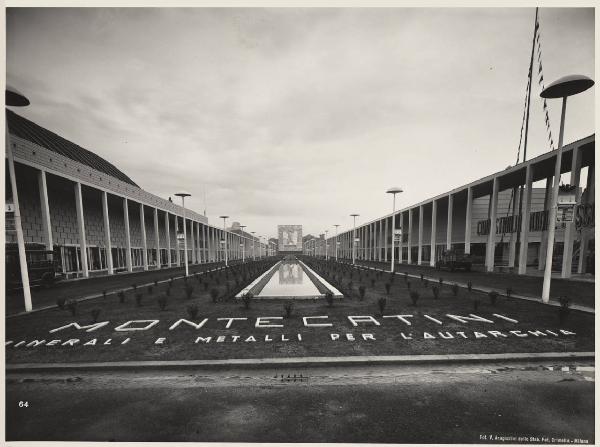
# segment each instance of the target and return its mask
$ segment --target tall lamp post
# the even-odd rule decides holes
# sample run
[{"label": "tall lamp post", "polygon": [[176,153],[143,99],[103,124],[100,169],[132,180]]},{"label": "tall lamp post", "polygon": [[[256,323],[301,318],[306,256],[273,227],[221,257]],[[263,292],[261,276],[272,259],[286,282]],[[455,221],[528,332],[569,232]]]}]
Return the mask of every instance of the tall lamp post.
[{"label": "tall lamp post", "polygon": [[230,216],[220,216],[218,217],[223,219],[223,243],[225,259],[225,267],[229,266],[228,265],[227,241],[226,230],[226,219]]},{"label": "tall lamp post", "polygon": [[[543,303],[549,301],[554,243],[559,187],[561,171],[561,162],[563,150],[563,143],[565,116],[567,97],[580,93],[590,88],[594,85],[594,81],[586,76],[580,75],[568,75],[553,82],[540,93],[541,98],[562,98],[562,106],[558,147],[556,157],[555,169],[553,181],[553,190],[551,206],[549,211],[548,232],[548,239],[543,283],[542,296]],[[565,248],[564,253],[568,253]]]},{"label": "tall lamp post", "polygon": [[[5,147],[8,161],[14,211],[14,223],[16,232],[19,257],[19,261],[24,300],[25,311],[28,312],[32,311],[32,303],[29,279],[26,257],[24,237],[21,222],[20,210],[12,149],[9,139],[9,132],[7,115],[5,111]],[[29,105],[30,101],[22,94],[14,88],[7,86],[5,92],[5,100],[6,106],[11,106],[20,107]]]},{"label": "tall lamp post", "polygon": [[255,231],[253,231],[251,232],[252,236],[252,251],[253,261],[257,260],[256,259],[255,252]]},{"label": "tall lamp post", "polygon": [[243,242],[240,244],[242,248],[242,258],[243,256],[242,262],[245,263],[245,243],[246,239],[244,235],[244,228],[246,228],[246,225],[240,225],[240,228],[242,232]]},{"label": "tall lamp post", "polygon": [[179,192],[174,195],[181,197],[182,201],[183,215],[183,224],[184,246],[184,254],[185,274],[186,278],[189,275],[188,264],[187,241],[186,230],[186,211],[184,202],[186,197],[192,196],[190,193],[184,192]]},{"label": "tall lamp post", "polygon": [[336,230],[335,239],[335,255],[336,263],[338,260],[338,230],[339,224],[335,224],[334,226]]},{"label": "tall lamp post", "polygon": [[385,192],[393,195],[393,201],[392,224],[392,244],[391,261],[390,272],[393,273],[395,265],[395,236],[396,238],[395,229],[395,198],[396,194],[404,192],[400,187],[392,187]]},{"label": "tall lamp post", "polygon": [[352,214],[349,216],[353,217],[354,221],[353,226],[352,249],[352,264],[355,265],[356,253],[355,254],[356,248],[356,217],[360,216],[358,215],[360,214]]},{"label": "tall lamp post", "polygon": [[324,231],[325,235],[325,260],[328,260],[328,242],[327,238],[328,234],[328,230],[326,230]]}]

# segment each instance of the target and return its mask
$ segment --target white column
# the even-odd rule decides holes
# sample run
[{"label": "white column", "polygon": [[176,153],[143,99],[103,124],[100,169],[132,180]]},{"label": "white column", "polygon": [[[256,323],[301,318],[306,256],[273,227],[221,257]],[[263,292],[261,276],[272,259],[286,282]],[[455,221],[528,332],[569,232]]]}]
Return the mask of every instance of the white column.
[{"label": "white column", "polygon": [[143,268],[145,271],[148,270],[147,242],[146,236],[144,206],[141,202],[139,207],[140,211],[139,213],[140,219],[140,224],[142,243],[142,247],[143,251],[142,256],[143,264]]},{"label": "white column", "polygon": [[448,203],[447,226],[447,232],[446,245],[446,249],[449,250],[451,249],[452,237],[453,203],[454,198],[452,194],[449,194],[448,199]]},{"label": "white column", "polygon": [[[545,264],[545,257],[548,238],[548,231],[549,221],[547,228],[541,232],[541,237],[539,251],[538,260],[538,270],[544,270]],[[549,176],[546,180],[545,194],[544,203],[544,210],[549,216],[549,210],[552,193],[552,176]]]},{"label": "white column", "polygon": [[432,204],[431,230],[431,239],[430,243],[431,249],[430,266],[434,268],[436,260],[435,257],[436,249],[435,251],[436,245],[436,235],[437,227],[436,229],[437,219],[437,201],[433,199]]},{"label": "white column", "polygon": [[123,197],[124,224],[125,228],[126,252],[126,265],[127,271],[132,272],[132,260],[131,245],[130,228],[128,208],[128,199]]},{"label": "white column", "polygon": [[533,169],[531,164],[528,164],[526,170],[525,188],[523,190],[523,197],[521,215],[520,247],[518,273],[520,275],[526,274],[529,233],[530,217],[531,210],[532,190]]},{"label": "white column", "polygon": [[208,262],[208,256],[207,233],[207,229],[206,225],[202,224],[202,228],[203,256],[203,260],[205,263]]},{"label": "white column", "polygon": [[407,254],[407,263],[411,265],[412,259],[412,237],[413,215],[413,208],[409,209],[408,220],[408,242],[407,249],[408,247]]},{"label": "white column", "polygon": [[89,272],[87,258],[87,247],[85,233],[85,226],[83,210],[82,193],[81,184],[77,181],[74,185],[75,194],[76,210],[77,222],[79,239],[81,258],[81,264],[82,272],[84,277],[89,277]]},{"label": "white column", "polygon": [[167,260],[167,266],[171,268],[171,246],[170,229],[169,214],[166,210],[165,213],[165,228],[166,238]]},{"label": "white column", "polygon": [[16,177],[13,154],[12,148],[14,144],[11,144],[9,135],[8,122],[5,114],[5,147],[8,163],[14,209],[14,221],[17,239],[21,277],[23,290],[25,311],[28,312],[32,311],[32,303],[28,270],[26,258],[26,254],[24,236],[22,226]]},{"label": "white column", "polygon": [[192,264],[197,262],[196,251],[195,230],[194,232],[195,225],[193,220],[190,220],[190,237],[192,249],[192,253],[191,260]]},{"label": "white column", "polygon": [[496,223],[497,211],[498,197],[499,181],[496,176],[493,180],[493,184],[492,193],[490,197],[490,225],[486,250],[486,270],[489,272],[493,272],[494,268],[495,241],[496,231]]},{"label": "white column", "polygon": [[[574,222],[568,222],[564,232],[564,244],[562,264],[561,277],[564,278],[570,278],[572,269],[573,244],[575,236],[575,229]],[[579,186],[581,169],[581,155],[579,145],[572,150],[572,159],[570,181],[570,185],[576,185],[576,202],[579,203],[581,196],[581,190]]]},{"label": "white column", "polygon": [[196,222],[196,261],[198,264],[202,263],[202,253],[200,249],[200,225],[203,225],[199,222]]},{"label": "white column", "polygon": [[471,250],[471,243],[472,221],[472,212],[473,192],[472,187],[467,187],[467,201],[465,223],[465,249],[464,247],[465,254],[470,254]]},{"label": "white column", "polygon": [[159,269],[161,268],[160,245],[159,226],[158,213],[158,209],[154,208],[153,212],[154,226],[155,239],[156,255],[156,261],[157,263],[156,268]]},{"label": "white column", "polygon": [[[589,233],[590,229],[583,228],[581,234],[580,253],[578,265],[578,270],[577,270],[579,274],[583,273],[585,268],[584,263],[587,257],[588,253],[588,247]],[[585,196],[586,203],[594,203],[595,199],[595,185],[594,181],[595,173],[595,165],[593,164],[588,167],[586,185],[586,198]]]},{"label": "white column", "polygon": [[[508,268],[514,268],[515,262],[516,252],[517,232],[515,228],[511,228],[511,232],[509,238],[509,243]],[[512,216],[518,217],[517,212],[518,204],[520,201],[520,188],[517,187],[513,188],[513,193]],[[513,222],[513,226],[516,226],[516,222]]]},{"label": "white column", "polygon": [[177,234],[179,229],[178,225],[179,217],[180,216],[174,215],[175,220],[176,240],[176,260],[178,268],[181,264],[181,259],[180,246],[179,239],[177,238]]},{"label": "white column", "polygon": [[108,197],[106,191],[102,191],[102,203],[103,217],[104,231],[105,245],[107,265],[108,275],[113,274],[114,272],[112,253],[112,248],[110,226],[110,221],[108,209]]},{"label": "white column", "polygon": [[423,221],[424,209],[423,205],[419,205],[419,213],[418,236],[418,262],[417,260],[418,265],[422,265],[423,240]]},{"label": "white column", "polygon": [[48,197],[46,177],[45,171],[41,170],[38,173],[38,185],[40,198],[42,221],[42,228],[44,235],[44,241],[47,250],[53,250],[53,241]]},{"label": "white column", "polygon": [[402,231],[402,235],[398,244],[399,253],[398,257],[398,261],[401,265],[403,261],[403,249],[404,229],[404,223],[403,214],[401,211],[399,214],[399,227]]},{"label": "white column", "polygon": [[384,240],[384,262],[387,262],[388,258],[388,251],[387,253],[388,247],[389,225],[389,218],[386,218],[385,221]]}]

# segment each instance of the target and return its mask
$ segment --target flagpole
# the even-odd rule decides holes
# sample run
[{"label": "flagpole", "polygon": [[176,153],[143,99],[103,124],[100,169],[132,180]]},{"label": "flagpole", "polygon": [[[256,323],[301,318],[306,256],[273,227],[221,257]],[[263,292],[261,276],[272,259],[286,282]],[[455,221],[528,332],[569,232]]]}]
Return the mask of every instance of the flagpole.
[{"label": "flagpole", "polygon": [[[523,152],[523,162],[527,161],[526,160],[528,135],[530,108],[530,103],[533,75],[533,67],[535,48],[535,43],[538,32],[539,25],[538,20],[538,8],[537,6],[535,12],[534,31],[533,35],[529,71],[529,75],[527,97],[526,111],[525,130]],[[519,190],[519,206],[518,211],[520,218],[517,227],[516,243],[520,245],[520,229],[523,219],[522,220],[523,193],[524,185],[520,185]],[[517,251],[515,250],[514,256],[517,256]],[[513,217],[514,215],[514,203],[513,205]],[[517,159],[517,164],[520,162]]]}]

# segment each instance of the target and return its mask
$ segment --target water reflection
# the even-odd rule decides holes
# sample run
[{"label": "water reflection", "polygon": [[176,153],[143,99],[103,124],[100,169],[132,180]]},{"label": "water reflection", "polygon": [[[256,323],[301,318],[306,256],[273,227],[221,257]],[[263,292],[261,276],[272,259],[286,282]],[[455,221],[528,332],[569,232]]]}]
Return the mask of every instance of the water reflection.
[{"label": "water reflection", "polygon": [[272,276],[262,290],[258,294],[259,297],[311,297],[320,296],[320,293],[310,278],[306,275],[302,266],[297,259],[285,259],[278,267],[276,272]]},{"label": "water reflection", "polygon": [[301,284],[303,281],[303,271],[300,265],[297,261],[285,261],[280,265],[279,270],[279,284]]}]

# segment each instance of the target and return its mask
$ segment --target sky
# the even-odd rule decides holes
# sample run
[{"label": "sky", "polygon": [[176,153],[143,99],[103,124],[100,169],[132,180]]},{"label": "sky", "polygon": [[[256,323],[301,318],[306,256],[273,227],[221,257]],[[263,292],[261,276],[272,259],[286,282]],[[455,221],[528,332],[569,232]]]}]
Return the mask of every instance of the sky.
[{"label": "sky", "polygon": [[[352,227],[351,213],[360,213],[357,224],[391,213],[392,199],[385,191],[392,186],[402,186],[396,209],[416,203],[515,164],[521,127],[535,13],[533,8],[7,8],[7,82],[28,96],[32,105],[14,111],[109,160],[148,192],[166,198],[183,189],[193,195],[185,203],[200,214],[206,209],[210,224],[220,225],[219,215],[227,215],[263,236],[276,237],[278,224],[302,224],[305,234],[333,233],[338,223],[340,232]],[[539,12],[543,69],[546,85],[562,76],[575,73],[594,77],[594,11],[590,8],[541,8]],[[564,144],[594,133],[594,89],[568,99]],[[539,86],[533,82],[527,159],[549,151]],[[558,140],[561,100],[548,101],[552,135]]]}]

